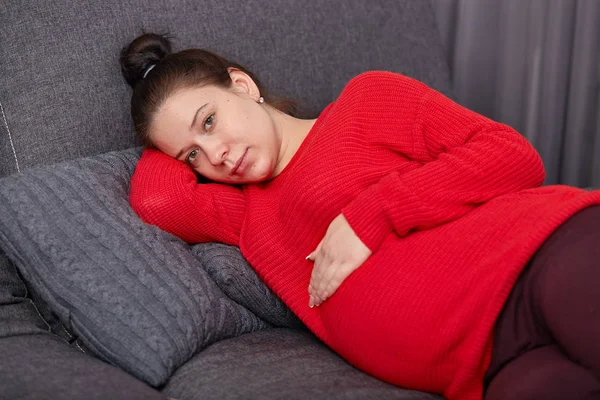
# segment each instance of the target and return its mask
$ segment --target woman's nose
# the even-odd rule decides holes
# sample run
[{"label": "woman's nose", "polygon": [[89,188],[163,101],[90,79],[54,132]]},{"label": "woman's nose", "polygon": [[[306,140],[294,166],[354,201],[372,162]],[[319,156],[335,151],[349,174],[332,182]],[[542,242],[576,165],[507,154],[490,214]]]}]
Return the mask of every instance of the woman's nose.
[{"label": "woman's nose", "polygon": [[223,145],[219,145],[211,149],[209,153],[209,161],[215,166],[221,165],[226,159],[228,154],[228,149]]}]

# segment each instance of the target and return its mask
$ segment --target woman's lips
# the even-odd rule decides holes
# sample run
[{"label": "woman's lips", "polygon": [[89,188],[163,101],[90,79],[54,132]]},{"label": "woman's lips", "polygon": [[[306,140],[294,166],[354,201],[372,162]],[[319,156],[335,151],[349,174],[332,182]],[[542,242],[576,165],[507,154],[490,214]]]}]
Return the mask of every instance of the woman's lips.
[{"label": "woman's lips", "polygon": [[238,161],[234,167],[231,172],[231,176],[232,175],[236,174],[241,176],[244,174],[246,166],[246,161],[248,150],[247,148],[246,150],[242,156]]}]

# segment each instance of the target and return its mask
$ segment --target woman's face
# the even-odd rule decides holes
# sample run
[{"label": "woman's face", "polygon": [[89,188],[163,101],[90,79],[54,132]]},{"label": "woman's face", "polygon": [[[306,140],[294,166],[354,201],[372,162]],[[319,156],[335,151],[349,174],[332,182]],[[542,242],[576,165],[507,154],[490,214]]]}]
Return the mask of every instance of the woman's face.
[{"label": "woman's face", "polygon": [[[170,96],[156,114],[150,128],[150,139],[159,150],[172,157],[187,163],[198,173],[211,180],[224,183],[239,184],[263,181],[269,179],[278,162],[281,137],[266,106],[257,102],[259,95],[254,83],[244,74],[237,71],[232,74],[233,85],[227,89],[210,86],[182,89]],[[239,80],[237,73],[242,74]]]}]

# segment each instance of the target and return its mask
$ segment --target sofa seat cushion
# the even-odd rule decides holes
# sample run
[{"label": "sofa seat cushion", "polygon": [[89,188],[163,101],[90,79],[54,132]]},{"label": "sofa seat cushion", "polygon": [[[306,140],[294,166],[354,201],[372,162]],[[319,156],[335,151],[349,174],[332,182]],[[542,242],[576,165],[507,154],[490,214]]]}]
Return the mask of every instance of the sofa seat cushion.
[{"label": "sofa seat cushion", "polygon": [[163,390],[164,394],[180,399],[195,400],[215,399],[226,400],[259,399],[313,400],[358,399],[362,400],[399,399],[419,399],[444,400],[440,396],[427,393],[403,389],[379,380],[364,373],[353,367],[336,354],[309,332],[302,332],[286,328],[275,328],[251,333],[214,343],[178,369]]},{"label": "sofa seat cushion", "polygon": [[107,400],[169,400],[165,395],[143,383],[119,369],[81,352],[66,343],[58,336],[48,333],[38,333],[0,338],[0,352],[2,359],[0,366],[0,398],[14,400]]}]

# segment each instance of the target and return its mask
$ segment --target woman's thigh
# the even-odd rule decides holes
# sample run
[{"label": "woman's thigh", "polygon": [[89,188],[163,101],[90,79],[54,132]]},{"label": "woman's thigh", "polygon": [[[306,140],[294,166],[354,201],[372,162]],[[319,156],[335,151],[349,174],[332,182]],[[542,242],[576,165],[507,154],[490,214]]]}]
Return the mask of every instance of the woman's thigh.
[{"label": "woman's thigh", "polygon": [[485,400],[582,400],[595,400],[600,399],[600,383],[589,370],[569,360],[556,345],[549,345],[525,352],[505,365],[491,381],[485,395]]},{"label": "woman's thigh", "polygon": [[492,380],[508,363],[535,349],[555,345],[571,360],[579,363],[599,379],[598,367],[600,360],[600,315],[600,292],[597,288],[600,283],[600,206],[593,206],[580,211],[558,228],[537,251],[521,274],[496,322],[492,359],[484,380],[484,388],[488,388]]},{"label": "woman's thigh", "polygon": [[534,306],[539,312],[539,317],[552,337],[569,358],[588,368],[600,379],[600,206],[594,206],[585,209],[576,214],[557,230],[556,235],[551,236],[536,255],[535,263],[540,263],[544,267],[536,269],[532,278]]}]

